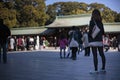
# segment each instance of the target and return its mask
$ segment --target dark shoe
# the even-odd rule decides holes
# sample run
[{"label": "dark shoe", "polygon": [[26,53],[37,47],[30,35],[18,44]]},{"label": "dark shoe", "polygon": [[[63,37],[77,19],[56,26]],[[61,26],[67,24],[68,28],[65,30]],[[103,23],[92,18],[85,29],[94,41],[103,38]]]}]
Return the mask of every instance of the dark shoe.
[{"label": "dark shoe", "polygon": [[63,57],[66,58],[66,56]]},{"label": "dark shoe", "polygon": [[4,64],[8,63],[6,62],[8,61],[3,61]]},{"label": "dark shoe", "polygon": [[72,60],[76,60],[76,58],[72,58]]},{"label": "dark shoe", "polygon": [[59,58],[62,59],[62,57]]}]

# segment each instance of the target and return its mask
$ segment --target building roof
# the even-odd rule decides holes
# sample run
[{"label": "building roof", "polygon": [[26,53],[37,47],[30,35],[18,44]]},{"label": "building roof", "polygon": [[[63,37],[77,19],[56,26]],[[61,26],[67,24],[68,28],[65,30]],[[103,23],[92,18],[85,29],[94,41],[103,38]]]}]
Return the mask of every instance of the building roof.
[{"label": "building roof", "polygon": [[56,31],[56,29],[48,29],[40,33],[40,35],[49,35],[47,36],[54,34]]},{"label": "building roof", "polygon": [[104,23],[104,26],[105,32],[110,32],[114,33],[115,32],[119,32],[120,34],[120,22],[115,22],[117,23]]},{"label": "building roof", "polygon": [[[91,14],[83,14],[79,15],[73,15],[61,16],[57,16],[56,18],[52,24],[46,26],[46,28],[60,28],[65,27],[63,28],[67,27],[78,26],[82,26],[89,25],[89,22],[91,18]],[[104,26],[105,32],[120,32],[120,22],[116,22],[118,23],[104,23]]]},{"label": "building roof", "polygon": [[91,16],[90,14],[82,14],[80,15],[73,15],[61,16],[57,16],[53,23],[49,25],[46,26],[46,28],[55,28],[58,27],[56,28],[61,27],[66,27],[77,26],[81,26],[88,25],[90,20]]},{"label": "building roof", "polygon": [[[53,23],[44,27],[34,27],[20,28],[12,28],[11,30],[11,34],[14,35],[25,35],[38,34],[43,35],[52,33],[56,30],[53,28],[62,28],[76,26],[84,26],[89,25],[89,23],[91,16],[90,14],[83,14],[81,15],[73,15],[61,16],[57,16]],[[113,32],[111,33],[115,32],[119,32],[120,34],[120,22],[116,22],[118,23],[104,23],[104,26],[105,32]],[[54,29],[49,29],[52,28]]]},{"label": "building roof", "polygon": [[11,35],[28,35],[35,34],[39,34],[44,31],[46,30],[46,28],[36,27],[28,27],[26,28],[12,28],[11,31]]}]

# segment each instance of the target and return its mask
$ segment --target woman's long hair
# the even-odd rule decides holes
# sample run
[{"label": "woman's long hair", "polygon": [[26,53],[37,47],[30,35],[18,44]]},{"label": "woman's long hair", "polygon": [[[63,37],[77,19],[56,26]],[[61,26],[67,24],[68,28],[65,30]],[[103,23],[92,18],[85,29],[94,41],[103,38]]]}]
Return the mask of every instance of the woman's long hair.
[{"label": "woman's long hair", "polygon": [[99,21],[102,21],[102,18],[99,10],[98,9],[94,9],[92,13],[91,21],[92,20]]}]

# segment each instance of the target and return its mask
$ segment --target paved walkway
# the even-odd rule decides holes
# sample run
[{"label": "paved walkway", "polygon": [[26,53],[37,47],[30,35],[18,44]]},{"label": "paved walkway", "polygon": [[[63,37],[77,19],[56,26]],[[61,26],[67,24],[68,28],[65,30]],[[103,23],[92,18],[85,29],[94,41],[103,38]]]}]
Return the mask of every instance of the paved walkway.
[{"label": "paved walkway", "polygon": [[[57,51],[48,51],[43,50],[45,51],[37,51],[19,52],[12,52],[8,53],[8,63],[6,64],[0,63],[0,80],[120,80],[120,53],[116,51],[112,52],[110,51],[106,53],[105,53],[107,60],[106,68],[107,72],[106,74],[96,74],[98,75],[89,74],[89,71],[94,69],[93,68],[92,53],[90,57],[84,57],[84,55],[85,54],[81,53],[77,56],[77,60],[74,61],[70,59],[60,59],[59,56],[59,52]],[[101,61],[99,56],[99,68],[101,68]]]}]

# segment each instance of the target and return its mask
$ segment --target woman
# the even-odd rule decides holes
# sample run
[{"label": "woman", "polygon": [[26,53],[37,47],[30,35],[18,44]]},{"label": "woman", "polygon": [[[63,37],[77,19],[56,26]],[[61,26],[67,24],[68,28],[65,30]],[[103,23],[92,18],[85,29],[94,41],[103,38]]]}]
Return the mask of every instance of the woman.
[{"label": "woman", "polygon": [[76,53],[78,50],[78,46],[79,46],[78,42],[79,38],[78,40],[78,34],[75,26],[73,26],[71,31],[69,33],[70,37],[69,46],[72,53],[72,57],[71,55],[72,60],[76,60],[77,56]]},{"label": "woman", "polygon": [[[102,41],[103,39],[102,38],[104,34],[104,30],[102,20],[101,15],[98,9],[95,9],[92,13],[91,22],[90,20],[89,29],[89,34],[90,40],[89,40],[91,48],[92,48],[93,57],[94,65],[94,69],[95,67],[94,71],[89,72],[92,73],[98,73],[98,63],[97,50],[99,51],[99,54],[102,60],[102,67],[100,71],[101,72],[106,72],[105,69],[106,60],[103,49],[103,45]],[[96,36],[94,39],[92,36],[93,27],[95,26],[96,23],[97,25],[100,30],[100,31]]]},{"label": "woman", "polygon": [[60,48],[60,58],[62,59],[63,58],[62,53],[63,50],[64,56],[65,59],[66,53],[65,52],[67,44],[68,44],[68,42],[64,35],[65,34],[61,34],[60,36],[59,43],[58,41]]}]

